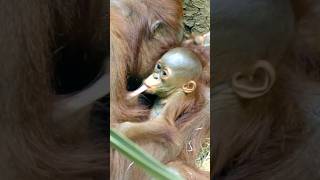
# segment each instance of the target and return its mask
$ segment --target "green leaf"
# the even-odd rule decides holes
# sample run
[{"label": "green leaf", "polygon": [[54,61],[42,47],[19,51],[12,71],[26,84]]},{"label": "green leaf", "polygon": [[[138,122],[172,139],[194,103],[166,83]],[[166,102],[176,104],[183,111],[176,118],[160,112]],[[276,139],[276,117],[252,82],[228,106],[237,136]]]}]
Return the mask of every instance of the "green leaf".
[{"label": "green leaf", "polygon": [[164,165],[147,153],[137,145],[133,142],[124,136],[118,133],[114,130],[111,127],[110,132],[110,138],[111,146],[131,160],[140,167],[144,169],[148,174],[152,176],[156,179],[163,180],[183,180],[183,178],[176,172],[169,168]]}]

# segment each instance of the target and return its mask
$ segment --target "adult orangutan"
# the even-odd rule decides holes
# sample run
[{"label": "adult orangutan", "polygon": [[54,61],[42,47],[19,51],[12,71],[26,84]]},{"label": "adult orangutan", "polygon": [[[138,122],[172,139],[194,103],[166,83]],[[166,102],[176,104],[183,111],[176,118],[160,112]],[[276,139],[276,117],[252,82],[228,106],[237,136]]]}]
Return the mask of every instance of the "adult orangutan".
[{"label": "adult orangutan", "polygon": [[111,121],[114,122],[128,120],[133,121],[145,117],[147,113],[135,103],[130,105],[126,99],[128,83],[129,78],[133,80],[128,84],[139,84],[139,79],[146,77],[154,68],[149,64],[153,64],[165,50],[180,42],[182,38],[182,2],[179,0],[161,0],[157,1],[147,0],[138,1],[130,0],[121,0],[119,1],[111,1],[110,18],[110,37],[111,53],[110,57],[111,77],[111,90],[110,94],[111,108]]},{"label": "adult orangutan", "polygon": [[0,158],[1,162],[0,169],[1,179],[5,180],[26,179],[34,180],[41,179],[80,179],[84,177],[93,178],[101,173],[104,177],[107,171],[106,148],[96,144],[104,144],[105,140],[90,137],[90,121],[91,117],[90,106],[94,101],[71,113],[67,112],[67,116],[61,116],[63,107],[57,106],[63,99],[84,89],[103,71],[106,57],[106,5],[104,0],[91,1],[73,0],[48,0],[22,1],[15,0],[11,1],[0,1],[0,59],[1,63],[0,70],[1,79],[0,84]]},{"label": "adult orangutan", "polygon": [[300,60],[294,43],[297,36],[295,26],[302,10],[298,11],[289,0],[285,1],[251,0],[240,1],[230,0],[218,0],[213,3],[214,8],[213,16],[215,20],[214,49],[214,56],[213,105],[213,127],[212,131],[213,151],[214,156],[212,166],[216,179],[236,180],[241,179],[251,180],[260,179],[272,180],[293,179],[319,179],[320,175],[318,170],[320,166],[319,145],[319,121],[310,116],[311,111],[303,110],[304,106],[313,98],[320,98],[315,94],[311,94],[309,88],[319,87],[306,76],[305,69],[297,67]]}]

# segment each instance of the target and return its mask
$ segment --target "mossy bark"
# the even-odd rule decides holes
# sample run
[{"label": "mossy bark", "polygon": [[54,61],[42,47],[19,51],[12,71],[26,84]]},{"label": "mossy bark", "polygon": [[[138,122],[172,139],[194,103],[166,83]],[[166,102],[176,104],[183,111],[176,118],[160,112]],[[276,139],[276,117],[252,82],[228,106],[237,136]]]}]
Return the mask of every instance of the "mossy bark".
[{"label": "mossy bark", "polygon": [[184,21],[185,33],[188,34],[192,33],[197,34],[202,34],[206,33],[210,31],[210,0],[184,0]]}]

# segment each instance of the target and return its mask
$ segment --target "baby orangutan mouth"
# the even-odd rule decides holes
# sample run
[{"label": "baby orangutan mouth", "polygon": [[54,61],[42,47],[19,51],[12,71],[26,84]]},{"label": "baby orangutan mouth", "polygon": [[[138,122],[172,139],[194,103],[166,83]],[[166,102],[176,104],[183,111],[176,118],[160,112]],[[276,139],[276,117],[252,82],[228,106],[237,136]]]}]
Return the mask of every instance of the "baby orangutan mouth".
[{"label": "baby orangutan mouth", "polygon": [[176,48],[171,50],[164,54],[161,58],[156,64],[153,73],[148,77],[144,80],[143,84],[136,90],[128,94],[128,99],[132,98],[146,91],[146,92],[157,95],[162,98],[165,98],[177,91],[182,91],[186,93],[192,92],[196,87],[196,81],[199,77],[202,71],[202,66],[195,55],[191,52],[184,48]]}]

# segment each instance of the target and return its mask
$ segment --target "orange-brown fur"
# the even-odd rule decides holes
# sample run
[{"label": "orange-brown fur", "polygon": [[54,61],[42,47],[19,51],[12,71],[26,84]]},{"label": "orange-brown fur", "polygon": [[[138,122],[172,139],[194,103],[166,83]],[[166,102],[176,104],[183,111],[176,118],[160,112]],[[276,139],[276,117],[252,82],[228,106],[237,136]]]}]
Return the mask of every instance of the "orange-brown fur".
[{"label": "orange-brown fur", "polygon": [[[195,166],[195,160],[203,141],[204,137],[208,136],[210,123],[209,110],[209,104],[208,89],[207,90],[209,79],[208,60],[199,54],[199,58],[203,64],[204,70],[200,78],[197,82],[197,87],[195,91],[183,97],[178,101],[168,101],[169,111],[164,114],[168,117],[162,117],[165,119],[159,119],[155,121],[148,121],[147,118],[144,122],[140,122],[138,127],[133,128],[128,131],[131,138],[133,138],[140,146],[159,160],[164,163],[171,161],[175,161],[179,162],[174,165],[186,178],[191,179],[195,177],[188,175],[188,171],[192,171],[195,174],[202,174],[202,177],[208,177],[208,173],[199,171]],[[133,165],[128,172],[124,172],[129,166],[130,162],[121,158],[121,156],[115,152],[111,152],[111,177],[127,176],[133,179],[144,179],[148,177]],[[193,47],[191,50],[198,54],[201,47]],[[165,121],[173,121],[173,125]],[[142,128],[150,128],[146,131]],[[141,130],[146,133],[141,134]],[[197,51],[192,49],[199,49]]]},{"label": "orange-brown fur", "polygon": [[[128,122],[120,123],[119,130],[130,139],[151,138],[155,140],[166,141],[167,144],[174,144],[179,146],[179,138],[178,130],[176,126],[176,120],[181,119],[179,123],[185,123],[183,121],[188,120],[188,116],[192,116],[192,114],[196,113],[203,108],[205,97],[201,92],[205,85],[208,80],[203,78],[207,78],[206,71],[201,74],[200,79],[195,80],[197,88],[192,92],[187,94],[178,92],[174,93],[164,100],[166,101],[166,104],[161,111],[162,111],[158,116],[153,119],[146,120],[143,122]],[[201,57],[202,56],[197,55],[202,64],[204,69],[207,67],[208,62]],[[181,146],[176,148],[181,149]],[[191,52],[192,50],[190,47],[189,49]]]},{"label": "orange-brown fur", "polygon": [[208,173],[203,171],[199,171],[199,170],[193,167],[189,166],[185,164],[181,161],[172,161],[167,164],[167,166],[171,167],[178,171],[185,179],[190,180],[208,180],[210,177]]},{"label": "orange-brown fur", "polygon": [[[145,121],[150,111],[136,102],[128,102],[125,98],[127,94],[127,80],[128,76],[138,77],[142,79],[147,77],[153,70],[153,65],[161,56],[164,52],[180,43],[180,39],[177,35],[182,29],[182,5],[181,1],[169,0],[161,0],[157,1],[147,0],[138,1],[126,0],[111,2],[110,19],[111,53],[110,57],[111,77],[111,92],[110,96],[111,108],[111,125],[120,123],[126,121]],[[194,109],[190,108],[187,113],[176,121],[181,135],[184,139],[184,145],[181,152],[173,152],[171,149],[156,141],[148,139],[136,139],[135,141],[152,155],[164,163],[178,158],[187,165],[193,167],[195,162],[195,157],[201,145],[203,137],[208,136],[209,120],[209,110],[208,97],[203,109]],[[145,179],[147,176],[142,170],[134,166],[129,166],[132,163],[111,148],[110,157],[110,179]],[[150,25],[157,20],[163,20],[166,24],[166,28],[160,39],[153,38]],[[187,151],[188,146],[185,143],[188,143],[194,147],[192,151]],[[195,104],[198,103],[191,100],[186,104]],[[202,127],[204,130],[195,131],[195,129]],[[195,99],[201,102],[204,100],[196,97]],[[210,77],[207,73],[206,78]],[[208,79],[205,85],[207,85]]]},{"label": "orange-brown fur", "polygon": [[[182,6],[181,1],[167,0],[154,1],[150,0],[135,1],[131,0],[122,0],[111,4],[110,17],[110,33],[111,39],[110,43],[111,47],[111,60],[110,64],[111,70],[111,92],[110,96],[111,100],[111,122],[114,122],[126,120],[136,120],[147,115],[147,112],[136,104],[132,105],[125,99],[127,92],[127,80],[128,76],[137,76],[143,78],[150,73],[153,68],[149,65],[156,61],[167,48],[179,42],[179,39],[177,35],[181,30],[182,26]],[[166,23],[165,32],[160,39],[155,39],[150,31],[152,23],[160,19]],[[125,16],[127,12],[129,15]]]}]

